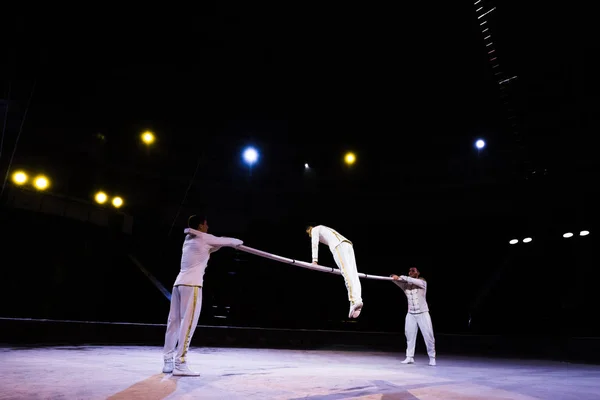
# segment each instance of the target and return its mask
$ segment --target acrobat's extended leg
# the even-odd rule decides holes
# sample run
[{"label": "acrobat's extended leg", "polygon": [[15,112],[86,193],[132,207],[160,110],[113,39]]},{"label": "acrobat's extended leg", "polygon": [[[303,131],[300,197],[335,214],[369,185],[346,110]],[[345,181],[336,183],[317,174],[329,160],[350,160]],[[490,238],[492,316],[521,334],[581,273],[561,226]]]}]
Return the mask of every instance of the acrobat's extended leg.
[{"label": "acrobat's extended leg", "polygon": [[163,352],[164,362],[163,373],[172,373],[174,368],[173,359],[176,351],[180,325],[181,325],[180,304],[180,295],[178,287],[174,287],[172,292],[169,316],[168,315],[167,327],[165,335],[165,342]]},{"label": "acrobat's extended leg", "polygon": [[179,330],[179,334],[177,350],[175,358],[173,375],[179,375],[196,376],[200,374],[190,370],[186,361],[186,356],[194,333],[197,325],[201,310],[202,304],[202,287],[196,286],[179,286],[181,298],[181,324]]},{"label": "acrobat's extended leg", "polygon": [[357,318],[359,315],[363,305],[361,284],[358,273],[353,246],[349,243],[343,242],[335,248],[334,259],[344,278],[348,292],[348,296],[351,306],[349,316],[351,318]]},{"label": "acrobat's extended leg", "polygon": [[418,331],[418,323],[416,318],[414,314],[407,313],[405,320],[405,335],[407,340],[406,359],[401,363],[406,364],[410,364],[414,363],[414,357],[416,344],[416,340]]},{"label": "acrobat's extended leg", "polygon": [[415,314],[417,323],[423,337],[424,341],[426,345],[427,351],[430,358],[430,365],[436,365],[436,358],[435,341],[431,318],[429,312],[424,312],[416,315]]}]

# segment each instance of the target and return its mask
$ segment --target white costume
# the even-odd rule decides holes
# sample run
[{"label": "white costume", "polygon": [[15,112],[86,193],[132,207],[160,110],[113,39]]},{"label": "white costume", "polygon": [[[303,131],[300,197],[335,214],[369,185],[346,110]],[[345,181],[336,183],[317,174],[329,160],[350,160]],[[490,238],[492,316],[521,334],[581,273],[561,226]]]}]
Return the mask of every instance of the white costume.
[{"label": "white costume", "polygon": [[349,318],[358,318],[363,305],[361,294],[361,285],[358,274],[353,247],[351,242],[333,229],[322,225],[312,227],[311,235],[312,247],[312,262],[318,262],[318,251],[320,242],[328,246],[340,271],[342,272],[348,292],[348,297],[351,304]]},{"label": "white costume", "polygon": [[407,298],[408,304],[408,310],[405,321],[405,333],[407,341],[406,360],[402,363],[414,363],[414,357],[417,333],[419,328],[424,338],[430,360],[430,365],[435,365],[435,359],[436,355],[435,348],[435,341],[431,319],[428,306],[426,299],[427,283],[424,279],[417,279],[401,275],[399,280],[392,281],[403,290]]},{"label": "white costume", "polygon": [[200,315],[202,303],[202,289],[204,273],[211,254],[224,246],[233,247],[243,244],[242,240],[224,237],[218,237],[189,228],[183,231],[187,234],[183,245],[181,263],[181,269],[175,281],[171,298],[171,303],[166,330],[164,352],[163,350],[165,365],[163,371],[167,373],[171,372],[175,375],[198,375],[189,370],[186,364],[186,355]]}]

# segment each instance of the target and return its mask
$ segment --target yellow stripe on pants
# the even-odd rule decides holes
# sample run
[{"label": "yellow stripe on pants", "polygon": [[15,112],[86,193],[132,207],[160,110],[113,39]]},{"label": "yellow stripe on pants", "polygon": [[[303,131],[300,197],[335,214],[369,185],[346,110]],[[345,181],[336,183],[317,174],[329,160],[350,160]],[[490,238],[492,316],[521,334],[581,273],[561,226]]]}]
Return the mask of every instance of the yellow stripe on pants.
[{"label": "yellow stripe on pants", "polygon": [[181,358],[180,357],[180,362],[183,363],[185,362],[185,357],[189,348],[190,340],[190,336],[193,324],[194,324],[194,319],[197,302],[198,296],[198,286],[194,286],[193,304],[191,316],[190,323],[186,332],[185,340],[183,346],[184,346]]}]

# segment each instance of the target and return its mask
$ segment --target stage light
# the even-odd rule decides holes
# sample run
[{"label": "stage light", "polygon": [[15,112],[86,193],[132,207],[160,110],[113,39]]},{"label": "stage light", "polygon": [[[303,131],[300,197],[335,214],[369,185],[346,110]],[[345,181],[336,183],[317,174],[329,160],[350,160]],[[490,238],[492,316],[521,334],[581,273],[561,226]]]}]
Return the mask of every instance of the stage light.
[{"label": "stage light", "polygon": [[518,243],[518,239],[513,239],[509,241],[509,244],[513,245]]},{"label": "stage light", "polygon": [[152,144],[155,140],[155,137],[153,133],[149,131],[145,131],[147,132],[142,133],[141,138],[143,142],[147,145],[148,145]]},{"label": "stage light", "polygon": [[28,179],[28,177],[26,173],[22,171],[17,171],[12,175],[12,179],[14,183],[18,185],[22,185],[26,183]]},{"label": "stage light", "polygon": [[122,198],[117,196],[118,197],[114,197],[112,201],[112,205],[116,208],[120,208],[123,204],[123,200]]},{"label": "stage light", "polygon": [[480,139],[476,141],[475,146],[476,146],[478,150],[480,150],[485,147],[485,142],[481,139]]},{"label": "stage light", "polygon": [[532,238],[528,237],[528,238],[523,239],[523,243],[528,243],[532,241]]},{"label": "stage light", "polygon": [[256,149],[252,147],[249,147],[244,150],[243,154],[243,158],[246,163],[250,166],[251,166],[255,163],[256,163],[259,157],[258,153]]},{"label": "stage light", "polygon": [[42,175],[38,176],[34,179],[34,185],[36,189],[40,190],[44,190],[48,188],[50,184],[49,179]]},{"label": "stage light", "polygon": [[97,192],[95,196],[95,201],[100,204],[104,204],[107,201],[108,197],[104,192]]},{"label": "stage light", "polygon": [[584,230],[580,232],[580,236],[586,236],[590,234],[590,232],[586,230]]},{"label": "stage light", "polygon": [[356,157],[354,153],[350,152],[347,152],[344,158],[345,163],[349,165],[351,165],[355,163],[356,159]]},{"label": "stage light", "polygon": [[304,164],[305,169],[309,169],[309,164],[307,163]]},{"label": "stage light", "polygon": [[563,234],[563,238],[569,238],[573,236],[573,233],[569,232],[566,232],[568,233]]}]

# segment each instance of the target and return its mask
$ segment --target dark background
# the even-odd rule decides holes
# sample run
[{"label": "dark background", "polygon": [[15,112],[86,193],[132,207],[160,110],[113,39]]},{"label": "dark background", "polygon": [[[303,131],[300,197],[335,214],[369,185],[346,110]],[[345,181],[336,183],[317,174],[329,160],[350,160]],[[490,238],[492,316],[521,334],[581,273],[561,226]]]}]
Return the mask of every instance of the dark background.
[{"label": "dark background", "polygon": [[[11,11],[6,21],[0,93],[6,124],[0,161],[1,176],[18,169],[46,173],[53,181],[49,196],[89,203],[99,188],[126,199],[122,212],[133,218],[132,234],[14,205],[14,196],[21,191],[8,181],[2,197],[1,316],[106,321],[165,323],[169,302],[127,257],[132,253],[168,290],[177,275],[185,222],[189,213],[207,212],[212,234],[239,237],[249,246],[300,260],[310,260],[310,243],[303,229],[308,222],[332,226],[354,242],[359,271],[379,275],[407,273],[409,266],[417,266],[429,283],[428,299],[436,333],[517,334],[570,337],[600,335],[595,322],[597,246],[598,162],[593,134],[599,130],[596,45],[585,17],[572,6],[510,2],[499,3],[487,20],[500,67],[491,63],[473,4],[408,4],[380,7],[362,5],[314,9],[249,5],[194,9],[128,11],[108,9],[39,13]],[[407,303],[402,292],[392,283],[362,280],[365,309],[358,320],[347,321],[347,296],[342,277],[296,268],[225,248],[212,256],[207,272],[201,324],[218,325],[402,332]],[[249,144],[260,150],[260,161],[250,170],[241,162],[241,151]],[[139,134],[149,128],[158,138],[149,149],[139,142]],[[341,161],[346,151],[355,151],[358,162],[350,168]],[[334,266],[326,246],[321,246],[321,264]],[[509,239],[532,236],[532,243],[509,246]],[[480,153],[472,145],[480,137],[488,144]],[[576,233],[569,241],[561,236],[567,230]],[[499,79],[518,77],[501,86]],[[590,236],[577,236],[585,228]]]}]

